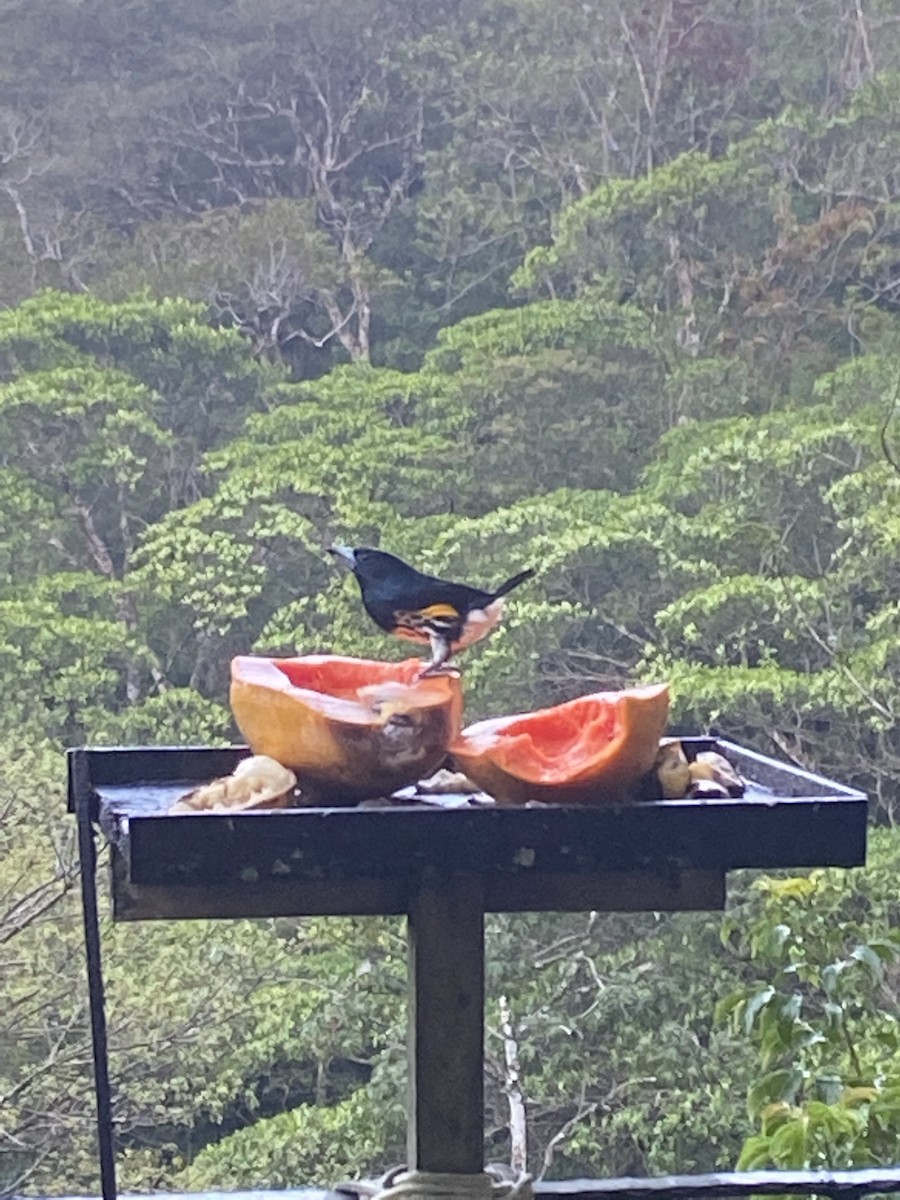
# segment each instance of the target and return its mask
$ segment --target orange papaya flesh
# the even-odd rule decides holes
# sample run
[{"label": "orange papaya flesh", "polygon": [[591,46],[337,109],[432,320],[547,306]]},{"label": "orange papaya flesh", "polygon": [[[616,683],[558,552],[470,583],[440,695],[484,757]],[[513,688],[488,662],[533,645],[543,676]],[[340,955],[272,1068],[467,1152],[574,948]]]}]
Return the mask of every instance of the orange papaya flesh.
[{"label": "orange papaya flesh", "polygon": [[530,800],[566,804],[598,804],[623,803],[632,798],[628,792],[652,766],[668,718],[669,696],[667,684],[586,695],[551,708],[482,721],[465,728],[449,748],[460,770],[501,804],[525,803]]}]

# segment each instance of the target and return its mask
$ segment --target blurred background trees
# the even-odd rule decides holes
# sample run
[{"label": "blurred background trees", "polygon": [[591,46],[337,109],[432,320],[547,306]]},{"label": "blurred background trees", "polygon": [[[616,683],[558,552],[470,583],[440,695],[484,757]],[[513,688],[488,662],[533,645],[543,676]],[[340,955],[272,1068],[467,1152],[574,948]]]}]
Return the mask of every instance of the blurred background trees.
[{"label": "blurred background trees", "polygon": [[[0,1029],[0,1185],[73,1192],[95,1188],[86,1104],[90,1089],[72,846],[62,809],[60,751],[67,743],[208,742],[235,736],[226,703],[229,658],[239,652],[406,654],[363,621],[352,585],[323,554],[332,539],[383,545],[430,569],[487,585],[529,564],[539,570],[499,632],[465,657],[468,717],[546,703],[632,679],[670,679],[677,728],[721,732],[865,788],[873,797],[873,866],[796,880],[736,881],[727,916],[499,918],[492,924],[488,1139],[492,1156],[508,1152],[498,998],[505,995],[522,1062],[533,1170],[557,1176],[884,1161],[897,1121],[896,817],[900,803],[900,337],[899,18],[888,0],[710,1],[386,0],[323,6],[215,0],[194,4],[9,4],[0,46],[0,677],[4,809],[0,832],[0,971],[8,998]],[[402,941],[393,923],[292,921],[107,930],[117,1115],[126,1187],[299,1185],[374,1170],[402,1156]]]}]

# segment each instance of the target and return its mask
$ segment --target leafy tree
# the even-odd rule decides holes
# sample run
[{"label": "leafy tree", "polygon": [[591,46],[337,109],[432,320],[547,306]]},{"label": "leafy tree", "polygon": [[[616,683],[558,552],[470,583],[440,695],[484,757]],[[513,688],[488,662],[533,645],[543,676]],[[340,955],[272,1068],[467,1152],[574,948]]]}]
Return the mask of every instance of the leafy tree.
[{"label": "leafy tree", "polygon": [[881,830],[872,838],[867,869],[856,872],[818,870],[800,878],[760,878],[748,911],[725,923],[722,936],[755,966],[757,978],[719,1001],[718,1018],[752,1041],[758,1056],[758,1072],[747,1095],[747,1109],[759,1130],[746,1140],[738,1165],[744,1170],[766,1166],[828,1168],[873,1166],[893,1162],[900,1119],[900,1056],[895,1012],[900,944],[893,884],[896,834]]},{"label": "leafy tree", "polygon": [[[57,836],[58,780],[43,739],[198,742],[228,737],[227,664],[236,651],[407,654],[363,617],[355,587],[322,553],[332,539],[384,545],[432,570],[486,585],[530,564],[540,573],[512,599],[504,626],[464,658],[469,719],[642,677],[671,679],[678,726],[722,731],[871,790],[879,818],[893,819],[897,807],[898,485],[896,433],[897,52],[892,7],[878,0],[756,5],[667,1],[645,12],[620,2],[398,3],[298,11],[283,4],[57,4],[18,6],[0,63],[0,223],[6,304],[51,280],[82,293],[43,292],[0,315],[0,675],[13,742],[0,758],[16,821],[0,825],[0,927],[5,959],[2,1178],[49,1190],[93,1189],[85,1024],[71,845]],[[491,928],[487,1139],[493,1157],[513,1152],[507,1043],[517,1050],[532,1168],[547,1175],[672,1171],[760,1163],[882,1162],[896,1133],[895,915],[886,898],[897,852],[890,830],[875,835],[872,873],[737,885],[724,934],[718,917],[498,918]],[[402,1153],[402,949],[393,923],[292,921],[105,930],[123,1176],[128,1187],[292,1184],[369,1171]],[[299,384],[259,360],[288,359]],[[715,996],[732,1023],[710,1024]]]},{"label": "leafy tree", "polygon": [[[209,294],[271,353],[285,356],[300,373],[321,371],[327,360],[299,345],[306,338],[356,361],[414,362],[439,326],[503,302],[506,277],[523,253],[548,237],[558,211],[611,179],[639,180],[685,152],[718,155],[758,124],[797,104],[821,122],[897,67],[890,6],[881,2],[744,5],[667,0],[651,14],[637,14],[621,0],[604,0],[588,9],[575,2],[459,0],[437,6],[414,0],[386,0],[375,9],[346,3],[325,14],[314,6],[198,3],[190,9],[136,0],[123,7],[96,0],[77,9],[47,0],[40,13],[16,3],[0,59],[0,155],[7,166],[0,187],[0,221],[12,250],[6,302],[47,283],[79,290],[116,283],[133,269],[163,291],[179,276],[199,292],[214,275]],[[664,254],[677,268],[681,292],[694,288],[688,242],[676,231]],[[270,208],[293,228],[287,239],[271,227]],[[819,184],[799,165],[799,175],[813,197]],[[237,270],[227,254],[233,237],[241,247]],[[870,154],[875,182],[887,176]],[[177,269],[179,253],[198,269]]]},{"label": "leafy tree", "polygon": [[654,674],[668,673],[676,684],[679,717],[691,724],[708,721],[828,772],[871,789],[882,817],[895,813],[897,766],[894,653],[897,613],[892,588],[897,569],[896,543],[890,540],[900,478],[884,458],[879,437],[894,394],[891,361],[874,356],[858,359],[817,382],[818,404],[764,418],[731,418],[710,425],[702,445],[687,424],[665,438],[666,455],[652,471],[649,485],[687,516],[683,554],[697,564],[705,577],[656,614],[659,635],[645,662]]},{"label": "leafy tree", "polygon": [[106,297],[118,300],[132,295],[138,285],[146,285],[156,296],[186,296],[202,303],[219,324],[236,327],[249,339],[256,355],[289,362],[298,375],[315,375],[327,362],[328,325],[317,324],[317,296],[336,294],[341,286],[341,262],[323,232],[317,228],[312,201],[282,198],[234,207],[217,208],[200,215],[168,215],[140,224],[127,248],[117,250],[96,289]]},{"label": "leafy tree", "polygon": [[[43,743],[4,742],[1,772],[3,800],[0,810],[0,971],[4,992],[4,1014],[0,1035],[0,1187],[12,1193],[30,1181],[54,1155],[58,1143],[81,1131],[87,1055],[81,986],[74,988],[67,961],[75,952],[69,895],[78,880],[73,828],[58,819],[64,808],[53,748]],[[75,1093],[82,1106],[77,1115],[71,1102]]]},{"label": "leafy tree", "polygon": [[238,334],[214,330],[200,321],[198,308],[183,301],[133,300],[113,307],[93,298],[44,293],[0,318],[0,434],[0,502],[3,506],[1,656],[10,704],[4,716],[8,728],[32,725],[52,736],[73,737],[103,711],[132,705],[166,685],[165,666],[145,639],[138,597],[128,577],[142,532],[169,512],[196,498],[202,489],[201,452],[229,438],[248,411],[261,408],[272,377],[248,358]]}]

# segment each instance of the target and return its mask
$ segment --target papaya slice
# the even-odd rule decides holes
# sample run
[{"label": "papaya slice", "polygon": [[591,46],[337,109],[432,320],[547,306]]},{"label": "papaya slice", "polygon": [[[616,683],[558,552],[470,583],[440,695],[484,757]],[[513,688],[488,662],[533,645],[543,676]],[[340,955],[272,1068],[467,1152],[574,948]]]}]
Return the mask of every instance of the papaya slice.
[{"label": "papaya slice", "polygon": [[232,659],[230,701],[235,721],[255,754],[268,755],[295,773],[308,803],[354,803],[366,798],[387,795],[431,773],[440,764],[461,726],[462,688],[458,672],[420,678],[421,662],[418,658],[392,663],[332,655],[314,655],[283,659],[240,655]]},{"label": "papaya slice", "polygon": [[668,716],[669,696],[667,684],[588,694],[551,708],[481,721],[464,729],[449,749],[459,768],[500,804],[521,804],[531,800],[564,804],[611,804],[628,802],[632,797],[629,793],[642,775],[652,768]]}]

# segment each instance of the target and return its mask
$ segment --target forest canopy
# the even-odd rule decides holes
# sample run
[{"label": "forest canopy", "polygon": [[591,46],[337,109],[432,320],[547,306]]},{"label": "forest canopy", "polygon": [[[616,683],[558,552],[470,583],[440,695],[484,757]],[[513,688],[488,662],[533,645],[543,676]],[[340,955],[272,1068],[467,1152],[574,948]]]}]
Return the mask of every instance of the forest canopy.
[{"label": "forest canopy", "polygon": [[[498,917],[491,928],[487,1143],[493,1158],[509,1154],[498,997],[513,1013],[529,1119],[529,1167],[553,1177],[775,1165],[848,1166],[891,1161],[900,1118],[896,879],[900,776],[900,20],[889,0],[591,0],[377,0],[373,2],[14,0],[0,45],[0,756],[0,974],[9,997],[0,1026],[0,1189],[95,1190],[92,1135],[83,1118],[91,1087],[71,839],[59,787],[63,747],[81,743],[199,743],[235,739],[226,695],[229,661],[238,652],[406,655],[363,621],[352,584],[323,553],[332,540],[383,546],[435,572],[487,587],[531,565],[537,578],[516,596],[503,627],[464,660],[470,718],[545,704],[627,681],[669,679],[677,728],[723,734],[868,791],[876,830],[866,871],[735,882],[726,917]],[[300,1186],[379,1169],[402,1157],[402,938],[393,922],[308,920],[109,929],[110,1005],[122,1187]]]}]

